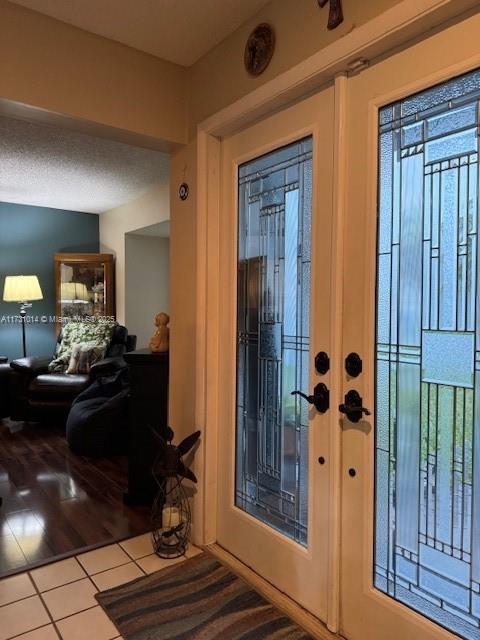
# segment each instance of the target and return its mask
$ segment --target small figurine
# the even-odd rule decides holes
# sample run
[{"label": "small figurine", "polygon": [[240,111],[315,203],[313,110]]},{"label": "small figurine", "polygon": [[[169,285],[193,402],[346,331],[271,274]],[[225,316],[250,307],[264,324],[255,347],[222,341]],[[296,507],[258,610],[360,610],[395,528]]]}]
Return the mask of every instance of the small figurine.
[{"label": "small figurine", "polygon": [[168,314],[162,312],[155,315],[155,324],[157,329],[154,335],[150,341],[150,348],[153,353],[167,352],[169,349],[169,331],[168,324],[170,319]]}]

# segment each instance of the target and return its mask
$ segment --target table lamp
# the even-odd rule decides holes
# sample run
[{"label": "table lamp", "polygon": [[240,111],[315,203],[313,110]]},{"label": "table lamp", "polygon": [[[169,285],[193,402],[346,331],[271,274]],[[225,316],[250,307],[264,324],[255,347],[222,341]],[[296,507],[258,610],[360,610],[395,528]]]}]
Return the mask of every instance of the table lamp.
[{"label": "table lamp", "polygon": [[26,357],[26,347],[25,322],[26,310],[32,306],[31,301],[44,299],[37,276],[33,275],[19,275],[17,276],[6,276],[5,280],[3,298],[4,302],[15,302],[20,303],[20,312],[22,328],[23,356]]}]

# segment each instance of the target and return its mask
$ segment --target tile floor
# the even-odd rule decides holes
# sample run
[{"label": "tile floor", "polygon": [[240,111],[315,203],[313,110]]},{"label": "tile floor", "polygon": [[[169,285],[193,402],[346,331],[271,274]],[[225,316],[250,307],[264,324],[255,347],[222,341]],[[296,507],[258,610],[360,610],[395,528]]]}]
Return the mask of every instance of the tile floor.
[{"label": "tile floor", "polygon": [[[95,593],[114,587],[183,560],[164,560],[153,554],[150,535],[146,534],[111,545],[0,580],[0,640],[106,640],[121,639],[117,630],[95,600]],[[187,550],[187,558],[196,555],[201,550],[192,546]]]}]

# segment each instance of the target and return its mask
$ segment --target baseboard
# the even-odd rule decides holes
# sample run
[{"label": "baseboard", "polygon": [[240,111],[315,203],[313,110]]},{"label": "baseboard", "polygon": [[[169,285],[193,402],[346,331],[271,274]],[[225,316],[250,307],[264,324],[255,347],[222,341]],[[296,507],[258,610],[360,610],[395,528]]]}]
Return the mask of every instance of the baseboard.
[{"label": "baseboard", "polygon": [[232,571],[247,582],[266,599],[287,615],[313,637],[322,640],[345,640],[342,636],[330,632],[322,622],[295,602],[289,597],[277,589],[271,584],[216,543],[203,547]]}]

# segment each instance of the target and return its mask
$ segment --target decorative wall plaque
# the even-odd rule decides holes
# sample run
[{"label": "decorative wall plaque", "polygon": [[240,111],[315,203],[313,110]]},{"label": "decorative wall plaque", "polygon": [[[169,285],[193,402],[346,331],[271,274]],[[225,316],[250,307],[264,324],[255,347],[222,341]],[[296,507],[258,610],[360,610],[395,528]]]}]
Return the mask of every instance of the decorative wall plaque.
[{"label": "decorative wall plaque", "polygon": [[260,23],[253,31],[250,35],[245,46],[244,59],[245,68],[251,76],[257,76],[264,72],[272,58],[275,46],[275,35],[271,26],[266,23]]}]

